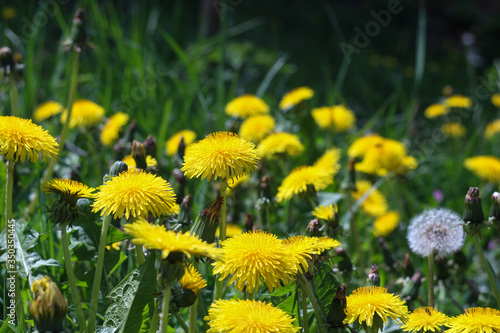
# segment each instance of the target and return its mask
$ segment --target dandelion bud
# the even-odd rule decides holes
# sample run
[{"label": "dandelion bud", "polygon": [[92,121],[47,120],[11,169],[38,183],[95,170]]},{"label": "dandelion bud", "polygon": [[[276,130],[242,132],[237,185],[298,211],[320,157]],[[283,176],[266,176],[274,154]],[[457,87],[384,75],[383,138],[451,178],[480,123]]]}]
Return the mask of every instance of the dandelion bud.
[{"label": "dandelion bud", "polygon": [[10,71],[14,66],[14,54],[12,50],[8,47],[1,47],[0,50],[0,65],[8,74]]},{"label": "dandelion bud", "polygon": [[63,331],[63,321],[66,315],[68,305],[60,290],[54,282],[53,283],[49,277],[42,277],[42,278],[35,280],[31,286],[31,290],[34,296],[29,308],[30,312],[34,319],[36,329],[40,332],[58,332]]},{"label": "dandelion bud", "polygon": [[173,299],[172,301],[174,302],[177,308],[186,307],[193,305],[197,298],[197,296],[192,290],[183,288],[181,287],[178,287],[174,288],[172,293]]},{"label": "dandelion bud", "polygon": [[109,176],[114,177],[114,176],[118,176],[121,173],[128,170],[128,167],[126,163],[122,161],[116,161],[111,167],[110,169]]},{"label": "dandelion bud", "polygon": [[136,168],[139,169],[145,170],[147,168],[146,155],[146,150],[143,144],[135,140],[134,139],[132,146],[132,156],[134,159],[136,163]]},{"label": "dandelion bud", "polygon": [[208,243],[213,243],[215,239],[215,235],[217,228],[219,224],[220,214],[222,207],[223,201],[223,197],[218,196],[215,200],[198,215],[189,233],[196,235]]},{"label": "dandelion bud", "polygon": [[378,270],[378,266],[376,264],[372,264],[370,268],[369,275],[368,273],[367,280],[367,286],[374,286],[379,287],[380,285],[380,279]]},{"label": "dandelion bud", "polygon": [[248,231],[252,231],[254,226],[254,221],[253,216],[249,213],[247,213],[244,222],[244,226],[247,232]]},{"label": "dandelion bud", "polygon": [[180,211],[178,217],[178,221],[181,223],[187,224],[191,223],[191,197],[192,196],[188,195],[184,197],[180,206]]},{"label": "dandelion bud", "polygon": [[413,300],[417,298],[418,294],[418,291],[420,287],[423,275],[422,271],[419,270],[414,273],[412,277],[404,286],[401,293],[403,299],[409,300]]},{"label": "dandelion bud", "polygon": [[346,316],[344,309],[345,309],[347,304],[346,295],[346,288],[345,284],[341,284],[338,288],[335,295],[330,307],[327,317],[327,322],[334,328],[340,328],[344,327],[343,322]]},{"label": "dandelion bud", "polygon": [[464,229],[469,235],[473,235],[478,232],[479,232],[484,221],[484,216],[481,205],[481,200],[479,196],[479,189],[476,187],[470,187],[465,198],[465,206],[463,216],[463,220],[465,223]]},{"label": "dandelion bud", "polygon": [[154,137],[150,135],[148,135],[148,136],[144,142],[143,143],[144,146],[146,150],[146,155],[153,156],[151,157],[156,158],[156,149],[157,151],[156,141]]},{"label": "dandelion bud", "polygon": [[269,175],[266,175],[262,177],[260,185],[260,197],[263,198],[267,199],[270,202],[272,202],[273,195],[271,189],[271,179]]},{"label": "dandelion bud", "polygon": [[491,206],[490,215],[489,221],[492,222],[500,221],[500,193],[498,192],[494,192],[492,195],[492,202]]},{"label": "dandelion bud", "polygon": [[177,154],[180,160],[183,161],[185,153],[186,146],[184,138],[184,136],[182,136],[179,142],[178,148],[177,150]]},{"label": "dandelion bud", "polygon": [[73,34],[71,38],[67,41],[64,44],[66,48],[66,52],[73,48],[77,52],[81,52],[89,49],[93,49],[96,47],[89,41],[88,36],[86,31],[84,10],[78,9],[75,15],[73,22]]},{"label": "dandelion bud", "polygon": [[317,237],[319,232],[319,224],[318,219],[314,218],[316,219],[311,220],[307,227],[306,231],[310,237]]}]

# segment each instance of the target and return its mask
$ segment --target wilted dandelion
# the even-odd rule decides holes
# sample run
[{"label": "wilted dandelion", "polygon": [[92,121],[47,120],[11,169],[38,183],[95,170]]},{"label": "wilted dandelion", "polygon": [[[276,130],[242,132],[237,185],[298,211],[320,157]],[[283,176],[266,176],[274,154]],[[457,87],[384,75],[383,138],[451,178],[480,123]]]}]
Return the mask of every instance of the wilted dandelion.
[{"label": "wilted dandelion", "polygon": [[248,94],[237,97],[229,102],[226,106],[225,111],[227,115],[237,117],[244,118],[261,114],[265,114],[269,113],[269,107],[263,100],[256,96]]},{"label": "wilted dandelion", "polygon": [[299,331],[301,327],[293,326],[293,318],[282,310],[274,307],[272,304],[268,304],[260,301],[246,300],[219,300],[212,304],[205,319],[207,321],[210,328],[206,333],[227,333],[234,332],[269,333],[294,333]]},{"label": "wilted dandelion", "polygon": [[101,141],[104,145],[109,146],[113,145],[116,141],[123,126],[127,123],[129,119],[128,115],[122,112],[118,112],[111,116],[107,121],[102,130],[100,137]]},{"label": "wilted dandelion", "polygon": [[469,98],[465,96],[457,94],[456,94],[446,98],[443,102],[443,104],[450,108],[470,108],[472,105],[472,100]]},{"label": "wilted dandelion", "polygon": [[448,325],[450,328],[444,332],[446,333],[493,333],[500,332],[500,311],[492,308],[486,308],[476,307],[466,309],[464,314],[449,319]]},{"label": "wilted dandelion", "polygon": [[286,94],[284,95],[279,104],[279,108],[282,110],[285,110],[290,108],[298,104],[304,100],[312,98],[314,94],[313,90],[307,87],[300,87],[295,89],[294,89]]},{"label": "wilted dandelion", "polygon": [[424,114],[425,117],[431,119],[447,114],[449,110],[447,106],[442,104],[432,104],[425,109]]},{"label": "wilted dandelion", "polygon": [[289,200],[296,194],[305,194],[311,191],[316,192],[324,189],[333,182],[333,177],[327,172],[314,166],[300,166],[290,172],[290,173],[282,182],[278,189],[277,197],[278,201]]},{"label": "wilted dandelion", "polygon": [[274,118],[268,115],[256,115],[248,118],[241,124],[239,132],[240,137],[253,142],[258,143],[263,139],[270,133],[271,133],[275,126],[275,122]]},{"label": "wilted dandelion", "polygon": [[387,213],[377,218],[374,223],[374,230],[373,232],[375,237],[380,237],[380,236],[384,237],[388,235],[395,229],[396,229],[400,222],[400,218],[399,214],[395,211],[388,211]]},{"label": "wilted dandelion", "polygon": [[403,331],[416,333],[437,332],[443,332],[443,327],[448,326],[449,318],[444,314],[432,307],[422,307],[414,310],[408,317],[408,322],[400,328],[404,330]]},{"label": "wilted dandelion", "polygon": [[60,103],[53,101],[47,101],[47,102],[40,104],[35,110],[33,114],[33,117],[35,121],[40,122],[51,117],[52,116],[60,113],[63,111],[63,107]]},{"label": "wilted dandelion", "polygon": [[304,149],[304,147],[297,136],[293,134],[284,132],[280,132],[271,134],[261,141],[257,147],[258,153],[261,157],[264,157],[270,159],[275,159],[279,156],[285,155],[295,156],[299,156]]},{"label": "wilted dandelion", "polygon": [[[71,128],[78,127],[89,127],[93,126],[97,124],[103,119],[105,112],[104,108],[97,104],[89,100],[85,99],[79,99],[74,102],[72,108],[70,121],[69,125]],[[68,111],[66,109],[61,116],[61,122],[65,123]]]},{"label": "wilted dandelion", "polygon": [[464,162],[464,167],[472,171],[480,178],[490,182],[496,183],[500,183],[500,159],[495,156],[474,156],[476,157],[467,158]]},{"label": "wilted dandelion", "polygon": [[441,125],[441,130],[446,136],[454,138],[458,138],[466,136],[467,130],[464,125],[461,124],[456,122],[450,122],[452,123],[448,123]]},{"label": "wilted dandelion", "polygon": [[445,208],[439,208],[435,209],[427,210],[411,219],[407,236],[410,248],[413,252],[427,258],[433,251],[437,259],[446,257],[463,248],[464,236],[461,217],[457,213]]},{"label": "wilted dandelion", "polygon": [[166,143],[166,151],[168,156],[172,156],[176,154],[181,140],[183,137],[184,143],[187,147],[188,146],[194,142],[196,138],[196,134],[194,131],[186,129],[178,132],[173,135]]},{"label": "wilted dandelion", "polygon": [[372,189],[372,184],[365,180],[356,181],[356,191],[351,193],[351,194],[355,200],[358,200],[365,195],[368,191],[371,191],[369,195],[365,198],[361,206],[362,211],[369,215],[374,217],[378,217],[383,215],[387,212],[388,208],[387,202],[385,198],[381,192],[376,189]]}]

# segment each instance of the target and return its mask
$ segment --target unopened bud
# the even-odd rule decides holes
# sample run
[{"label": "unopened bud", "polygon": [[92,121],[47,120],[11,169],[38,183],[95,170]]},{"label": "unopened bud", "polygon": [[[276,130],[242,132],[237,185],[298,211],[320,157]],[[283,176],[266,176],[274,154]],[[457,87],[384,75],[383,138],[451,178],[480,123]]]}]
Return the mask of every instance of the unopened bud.
[{"label": "unopened bud", "polygon": [[114,176],[118,176],[121,173],[128,170],[128,167],[126,163],[122,161],[116,161],[111,167],[110,169],[109,176],[114,177]]},{"label": "unopened bud", "polygon": [[492,195],[491,209],[490,212],[489,221],[491,222],[495,222],[500,221],[500,193],[495,191]]},{"label": "unopened bud", "polygon": [[192,290],[180,287],[175,287],[172,293],[173,299],[174,300],[172,300],[178,308],[185,307],[189,307],[194,304],[197,298],[197,296]]},{"label": "unopened bud", "polygon": [[368,273],[367,280],[367,286],[380,286],[380,279],[378,270],[378,266],[376,264],[372,264],[370,268],[369,275]]},{"label": "unopened bud", "polygon": [[146,155],[148,155],[154,158],[156,158],[156,149],[157,151],[156,141],[154,137],[150,135],[148,135],[148,136],[144,142],[143,143],[144,146],[146,150]]},{"label": "unopened bud", "polygon": [[35,280],[31,286],[31,290],[34,296],[29,308],[30,312],[34,319],[36,329],[40,332],[59,332],[64,330],[63,321],[66,315],[68,305],[60,290],[54,282],[52,282],[48,276]]},{"label": "unopened bud", "polygon": [[318,219],[314,218],[316,219],[311,220],[306,229],[307,232],[310,237],[317,237],[319,233],[319,224]]},{"label": "unopened bud", "polygon": [[14,66],[14,54],[12,50],[8,47],[1,47],[0,50],[0,66],[6,70],[8,73]]},{"label": "unopened bud", "polygon": [[147,169],[146,154],[146,150],[143,144],[135,140],[134,140],[132,144],[132,149],[131,147],[132,152],[132,156],[134,159],[136,163],[136,168],[138,169],[145,170]]},{"label": "unopened bud", "polygon": [[344,327],[343,322],[346,316],[345,309],[347,304],[346,295],[346,284],[341,284],[338,288],[335,295],[333,300],[330,306],[330,309],[327,316],[327,322],[334,328],[340,328]]},{"label": "unopened bud", "polygon": [[422,271],[418,270],[413,275],[409,281],[404,286],[401,293],[403,299],[407,300],[407,301],[416,299],[418,295],[418,291],[420,287],[423,275]]},{"label": "unopened bud", "polygon": [[181,161],[183,160],[185,153],[186,146],[184,138],[184,136],[182,136],[179,142],[178,148],[177,150],[177,154]]},{"label": "unopened bud", "polygon": [[248,231],[252,231],[254,226],[254,221],[253,216],[249,213],[247,213],[244,222],[244,226],[247,232]]},{"label": "unopened bud", "polygon": [[180,211],[178,216],[178,220],[180,223],[189,224],[191,221],[191,197],[192,196],[189,195],[185,196],[180,205]]},{"label": "unopened bud", "polygon": [[215,235],[217,228],[219,224],[220,214],[224,198],[219,195],[211,204],[200,212],[195,221],[189,233],[196,235],[200,238],[208,243],[213,243],[215,240]]},{"label": "unopened bud", "polygon": [[484,214],[482,210],[481,203],[481,199],[479,196],[479,189],[476,187],[470,187],[465,197],[465,206],[463,216],[463,220],[465,223],[464,229],[469,235],[473,235],[478,232],[479,232],[481,228],[484,221]]}]

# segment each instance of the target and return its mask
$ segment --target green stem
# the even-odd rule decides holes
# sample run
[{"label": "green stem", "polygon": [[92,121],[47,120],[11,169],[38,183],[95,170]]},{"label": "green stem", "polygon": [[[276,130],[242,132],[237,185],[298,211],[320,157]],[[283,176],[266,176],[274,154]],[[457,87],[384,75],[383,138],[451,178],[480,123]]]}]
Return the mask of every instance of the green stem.
[{"label": "green stem", "polygon": [[434,250],[432,250],[428,258],[428,301],[429,307],[434,307],[435,303],[434,290]]},{"label": "green stem", "polygon": [[136,245],[135,247],[137,258],[137,262],[138,266],[142,265],[145,261],[145,259],[143,251],[143,246],[141,245]]},{"label": "green stem", "polygon": [[[5,205],[5,223],[6,223],[5,227],[7,228],[8,222],[12,219],[12,206],[13,188],[14,178],[13,180],[14,174],[14,164],[15,164],[13,160],[8,160],[7,163],[6,184]],[[6,229],[6,234],[9,235],[8,230],[9,229]]]},{"label": "green stem", "polygon": [[304,288],[302,288],[302,302],[303,320],[303,330],[305,333],[309,333],[308,319],[307,308],[307,297]]},{"label": "green stem", "polygon": [[18,100],[18,92],[17,83],[15,77],[17,76],[16,73],[11,73],[9,80],[10,80],[10,92],[9,90],[10,96],[11,112],[11,116],[15,116],[18,117],[19,115]]},{"label": "green stem", "polygon": [[175,312],[174,316],[175,316],[178,322],[185,332],[188,333],[190,328],[188,327],[179,313],[180,312]]},{"label": "green stem", "polygon": [[163,301],[162,308],[162,313],[161,326],[160,333],[167,333],[169,312],[169,306],[171,291],[171,286],[167,285],[164,291]]},{"label": "green stem", "polygon": [[71,261],[71,255],[69,251],[68,242],[67,231],[67,227],[65,224],[61,226],[62,243],[62,247],[64,255],[64,258],[68,280],[75,307],[76,315],[79,328],[81,332],[86,332],[87,330],[83,309],[81,303],[80,296],[77,287],[72,264]]},{"label": "green stem", "polygon": [[96,323],[96,316],[98,308],[99,293],[101,284],[101,280],[103,271],[105,251],[106,242],[109,226],[112,219],[112,215],[106,215],[103,220],[101,231],[101,235],[99,243],[97,263],[96,266],[96,272],[94,278],[91,297],[90,310],[88,322],[89,327],[89,332],[94,332]]},{"label": "green stem", "polygon": [[318,332],[325,332],[325,322],[323,312],[313,291],[309,283],[303,274],[298,274],[299,282],[300,280],[302,290],[305,292],[311,303],[313,307],[316,317],[317,322]]},{"label": "green stem", "polygon": [[155,310],[152,318],[150,324],[150,328],[148,332],[149,333],[156,333],[158,329],[159,319],[159,312],[155,307]]},{"label": "green stem", "polygon": [[[226,199],[227,179],[221,179],[220,186],[220,195],[223,199],[221,211],[220,215],[219,234],[219,248],[222,242],[226,240],[226,227],[227,205]],[[222,287],[223,281],[219,280],[220,275],[217,273],[214,294],[214,301],[222,298],[223,285]]]},{"label": "green stem", "polygon": [[352,231],[353,239],[358,256],[360,271],[362,276],[365,274],[364,257],[362,249],[361,244],[359,233],[357,226],[356,219],[356,215],[355,215],[352,203],[352,199],[348,199],[348,206],[350,217],[350,227]]},{"label": "green stem", "polygon": [[87,127],[85,130],[85,134],[89,143],[90,148],[90,152],[92,156],[93,162],[92,160],[92,165],[94,165],[97,178],[102,180],[103,175],[99,161],[100,161],[100,158],[96,148],[96,143],[94,142],[94,138],[90,132],[90,131]]},{"label": "green stem", "polygon": [[479,242],[478,235],[476,232],[473,236],[474,241],[476,249],[480,257],[483,266],[486,271],[498,304],[500,307],[500,292],[498,286],[496,282],[495,277],[496,276],[487,260],[481,247]]},{"label": "green stem", "polygon": [[[198,305],[198,301],[199,297],[197,296],[195,301],[194,304],[190,306],[189,311],[189,333],[197,333],[197,321]],[[195,259],[192,266],[198,271],[198,263]]]}]

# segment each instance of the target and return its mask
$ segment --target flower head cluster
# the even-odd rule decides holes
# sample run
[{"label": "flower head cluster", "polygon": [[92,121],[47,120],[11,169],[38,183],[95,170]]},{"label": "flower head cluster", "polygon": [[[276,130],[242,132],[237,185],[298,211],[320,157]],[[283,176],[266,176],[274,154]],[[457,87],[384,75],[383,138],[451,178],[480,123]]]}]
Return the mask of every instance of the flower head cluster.
[{"label": "flower head cluster", "polygon": [[271,133],[275,126],[275,121],[273,117],[269,115],[255,115],[257,116],[252,116],[246,119],[241,125],[239,132],[240,137],[250,141],[258,143],[263,139],[269,134]]},{"label": "flower head cluster", "polygon": [[182,288],[191,290],[196,295],[200,293],[202,289],[206,287],[207,283],[196,269],[191,265],[187,265],[183,277],[179,281]]},{"label": "flower head cluster", "polygon": [[464,235],[461,218],[457,213],[445,208],[439,208],[425,211],[411,219],[407,236],[410,248],[413,252],[427,258],[433,251],[437,258],[444,258],[461,249],[464,241]]},{"label": "flower head cluster", "polygon": [[127,219],[131,216],[136,217],[147,217],[149,213],[156,217],[170,214],[175,203],[175,195],[172,188],[169,183],[162,178],[146,172],[134,170],[129,170],[118,175],[99,187],[96,195],[96,199],[93,204],[93,212],[101,211],[101,215],[113,215],[116,219],[124,215]]},{"label": "flower head cluster", "polygon": [[476,307],[466,309],[464,314],[449,319],[448,327],[451,327],[444,333],[493,333],[500,332],[500,311],[492,308],[486,308]]},{"label": "flower head cluster", "polygon": [[[104,117],[105,111],[101,106],[89,100],[85,99],[79,99],[74,102],[72,107],[70,123],[70,128],[79,127],[90,127],[95,125],[99,123],[102,119]],[[67,109],[61,114],[61,121],[64,123],[67,117]]]},{"label": "flower head cluster", "polygon": [[375,237],[380,237],[380,236],[384,237],[388,235],[395,229],[398,227],[400,220],[399,214],[395,211],[389,211],[376,219],[374,223],[374,232]]},{"label": "flower head cluster", "polygon": [[485,138],[490,139],[492,139],[496,134],[500,132],[500,119],[496,119],[488,124],[486,127],[484,134]]},{"label": "flower head cluster", "polygon": [[196,177],[205,178],[209,181],[213,178],[228,179],[241,176],[254,170],[259,159],[254,144],[230,132],[217,132],[209,135],[204,139],[188,147],[185,154],[183,167],[180,169],[190,178]]},{"label": "flower head cluster", "polygon": [[351,194],[355,200],[360,200],[363,196],[364,200],[361,205],[361,209],[367,214],[374,217],[378,217],[383,215],[387,212],[388,208],[387,202],[385,198],[381,192],[376,189],[372,188],[372,184],[365,180],[356,181],[356,191],[351,193]]},{"label": "flower head cluster", "polygon": [[194,131],[186,129],[178,132],[173,135],[166,143],[166,151],[168,156],[172,156],[176,154],[178,150],[178,149],[181,139],[183,139],[186,147],[188,146],[194,142],[196,138],[196,134]]},{"label": "flower head cluster", "polygon": [[295,89],[294,89],[283,96],[283,97],[279,104],[279,108],[282,110],[285,110],[290,108],[298,104],[304,100],[309,99],[311,99],[314,95],[314,91],[311,89],[307,87],[300,87]]},{"label": "flower head cluster", "polygon": [[41,126],[34,124],[31,120],[8,116],[0,116],[0,154],[6,155],[6,159],[23,162],[27,159],[34,164],[38,159],[40,153],[44,162],[58,153],[58,144],[55,139],[45,130]]},{"label": "flower head cluster", "polygon": [[474,172],[480,178],[490,182],[496,183],[500,183],[500,158],[493,156],[474,156],[476,157],[467,158],[464,162],[464,166],[468,169]]},{"label": "flower head cluster", "polygon": [[350,129],[354,126],[356,118],[353,111],[342,105],[337,105],[330,107],[326,107],[316,108],[311,111],[311,113],[316,123],[320,128],[327,129],[331,129],[337,132],[344,132]]},{"label": "flower head cluster", "polygon": [[456,122],[450,122],[452,123],[447,123],[442,125],[441,128],[442,133],[449,137],[456,138],[464,137],[466,135],[467,131],[467,130],[464,125],[461,124]]},{"label": "flower head cluster", "polygon": [[33,114],[33,117],[35,121],[40,122],[51,117],[52,116],[60,113],[63,111],[63,107],[60,103],[53,101],[47,101],[47,102],[40,104],[35,110]]},{"label": "flower head cluster", "polygon": [[210,328],[206,333],[223,333],[238,332],[261,333],[292,333],[299,332],[300,327],[293,325],[294,319],[282,310],[270,304],[259,301],[249,300],[218,300],[213,303],[208,312],[208,316],[204,318],[207,321]]},{"label": "flower head cluster", "polygon": [[264,157],[270,159],[274,159],[281,155],[286,154],[292,156],[299,156],[304,149],[304,147],[297,136],[293,134],[284,132],[280,132],[271,134],[261,141],[257,147],[258,153],[261,157]]},{"label": "flower head cluster", "polygon": [[227,115],[237,117],[244,118],[256,115],[269,113],[269,107],[263,100],[258,97],[253,95],[247,94],[238,97],[234,99],[226,105],[225,111]]},{"label": "flower head cluster", "polygon": [[161,251],[162,260],[166,258],[172,253],[183,253],[186,257],[191,258],[191,256],[202,256],[218,260],[223,260],[223,252],[213,244],[209,244],[203,241],[195,235],[168,230],[162,225],[155,225],[141,218],[131,224],[125,224],[124,231],[133,237],[132,242],[137,245],[141,245],[148,249]]},{"label": "flower head cluster", "polygon": [[290,173],[282,182],[278,190],[277,197],[278,201],[289,200],[296,194],[306,194],[312,191],[316,192],[324,189],[329,185],[333,183],[333,178],[331,174],[317,167],[311,166],[300,166],[290,172]]},{"label": "flower head cluster", "polygon": [[417,333],[434,332],[438,333],[443,331],[443,327],[447,326],[449,319],[446,315],[440,312],[432,307],[422,307],[414,310],[408,317],[408,322],[404,325],[400,327],[404,330],[402,331]]},{"label": "flower head cluster", "polygon": [[321,169],[329,173],[333,176],[337,174],[340,169],[339,161],[341,157],[341,150],[337,148],[330,148],[315,162],[313,166]]},{"label": "flower head cluster", "polygon": [[107,146],[110,146],[114,144],[118,138],[120,132],[123,126],[127,123],[129,119],[128,115],[122,112],[118,112],[111,116],[107,121],[102,130],[100,138],[102,143]]}]

